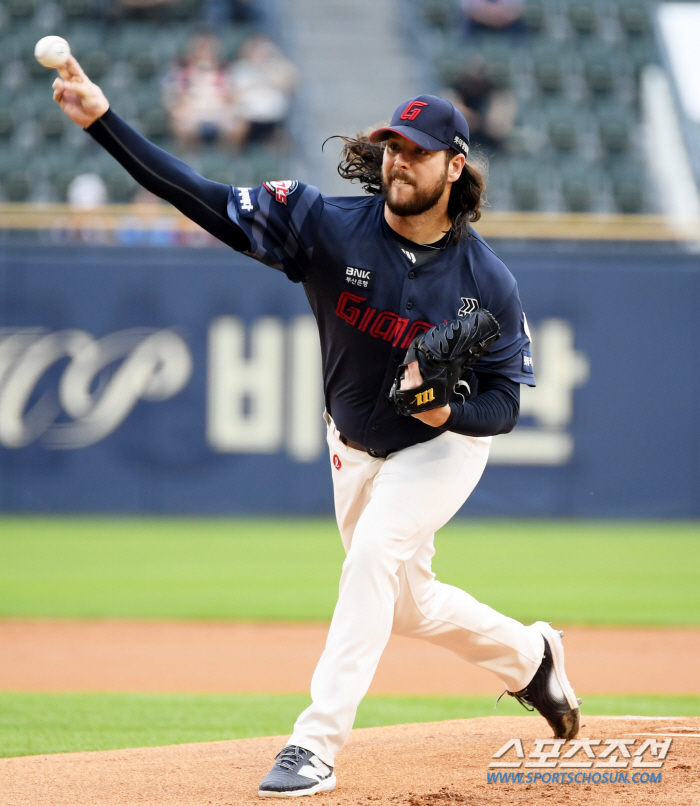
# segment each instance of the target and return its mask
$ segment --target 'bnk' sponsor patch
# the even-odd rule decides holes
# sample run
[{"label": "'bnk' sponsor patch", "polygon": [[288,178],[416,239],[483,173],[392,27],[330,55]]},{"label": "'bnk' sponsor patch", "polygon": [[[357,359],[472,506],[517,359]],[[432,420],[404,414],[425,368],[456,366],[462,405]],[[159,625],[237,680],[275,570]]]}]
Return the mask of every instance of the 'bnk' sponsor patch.
[{"label": "'bnk' sponsor patch", "polygon": [[345,279],[347,283],[356,287],[366,290],[372,290],[374,279],[374,271],[355,267],[347,266],[346,269]]}]

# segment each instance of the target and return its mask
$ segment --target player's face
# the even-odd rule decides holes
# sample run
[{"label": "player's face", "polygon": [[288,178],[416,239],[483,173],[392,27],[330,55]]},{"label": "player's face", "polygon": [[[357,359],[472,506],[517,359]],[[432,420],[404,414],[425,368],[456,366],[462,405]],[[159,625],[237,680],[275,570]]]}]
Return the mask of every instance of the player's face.
[{"label": "player's face", "polygon": [[382,168],[383,194],[389,210],[397,216],[414,216],[419,215],[433,208],[445,195],[449,195],[448,180],[448,166],[444,151],[426,151],[400,135],[392,135],[388,138],[384,153]]}]

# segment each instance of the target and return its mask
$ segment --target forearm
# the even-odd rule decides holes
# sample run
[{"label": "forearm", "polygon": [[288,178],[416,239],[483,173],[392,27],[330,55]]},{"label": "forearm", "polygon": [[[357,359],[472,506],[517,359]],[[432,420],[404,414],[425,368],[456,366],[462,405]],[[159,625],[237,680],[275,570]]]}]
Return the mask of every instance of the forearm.
[{"label": "forearm", "polygon": [[463,403],[450,402],[451,413],[444,427],[451,431],[470,436],[491,436],[510,432],[516,425],[519,414],[519,385],[505,378],[483,377],[480,381],[480,392],[473,398]]},{"label": "forearm", "polygon": [[172,204],[185,215],[221,241],[239,251],[247,250],[250,246],[247,237],[229,218],[226,211],[230,186],[204,179],[186,164],[151,143],[137,132],[110,109],[85,130],[124,167],[138,183],[151,192]]}]

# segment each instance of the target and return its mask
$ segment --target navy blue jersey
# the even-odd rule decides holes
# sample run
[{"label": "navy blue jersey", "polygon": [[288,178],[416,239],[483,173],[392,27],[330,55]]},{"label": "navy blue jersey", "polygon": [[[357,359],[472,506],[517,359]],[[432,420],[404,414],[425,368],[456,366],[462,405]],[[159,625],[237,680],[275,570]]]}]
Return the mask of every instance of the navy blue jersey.
[{"label": "navy blue jersey", "polygon": [[400,415],[387,397],[397,369],[414,337],[438,323],[449,321],[480,307],[488,309],[500,324],[500,338],[474,368],[479,373],[498,373],[515,382],[535,386],[529,338],[515,279],[497,256],[476,233],[436,253],[432,260],[417,267],[399,246],[384,218],[382,196],[346,197],[325,197],[314,187],[295,182],[270,182],[255,188],[231,188],[227,210],[232,221],[245,232],[251,244],[246,254],[284,273],[294,282],[302,282],[315,316],[320,334],[326,407],[344,436],[376,450],[396,450],[433,438],[443,431]]}]

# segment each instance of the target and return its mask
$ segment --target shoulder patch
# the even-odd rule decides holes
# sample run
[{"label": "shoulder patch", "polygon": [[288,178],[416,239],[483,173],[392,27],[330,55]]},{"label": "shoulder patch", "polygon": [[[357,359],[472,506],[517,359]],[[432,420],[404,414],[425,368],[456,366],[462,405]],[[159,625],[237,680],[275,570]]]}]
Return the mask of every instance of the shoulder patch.
[{"label": "shoulder patch", "polygon": [[533,363],[530,351],[526,350],[522,350],[522,372],[530,374],[534,374]]},{"label": "shoulder patch", "polygon": [[254,208],[251,197],[251,188],[243,187],[236,187],[235,191],[238,195],[239,209],[245,214],[252,212]]},{"label": "shoulder patch", "polygon": [[287,197],[297,189],[299,184],[297,180],[282,180],[280,181],[276,181],[264,182],[263,185],[270,194],[274,196],[275,199],[278,203],[287,204]]}]

